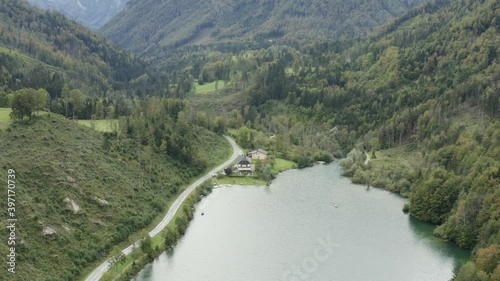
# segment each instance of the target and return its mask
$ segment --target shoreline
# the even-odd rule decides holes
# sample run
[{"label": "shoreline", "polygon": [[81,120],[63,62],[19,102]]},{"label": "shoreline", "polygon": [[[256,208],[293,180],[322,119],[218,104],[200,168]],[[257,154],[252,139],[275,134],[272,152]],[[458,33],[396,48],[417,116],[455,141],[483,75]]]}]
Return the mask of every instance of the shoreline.
[{"label": "shoreline", "polygon": [[[115,272],[116,276],[109,276],[106,272],[100,280],[104,281],[109,280],[129,280],[138,274],[147,264],[151,262],[164,252],[174,247],[177,242],[183,237],[183,234],[178,236],[175,242],[171,245],[164,245],[163,241],[164,235],[159,235],[163,232],[159,232],[156,236],[152,238],[157,244],[153,255],[149,256],[142,252],[139,245],[132,251],[130,253],[127,257],[139,253],[140,257],[132,261],[128,261],[125,265],[120,266],[118,263],[109,268],[108,272],[117,267],[124,267],[120,270]],[[273,175],[273,179],[267,182],[261,180],[253,177],[246,177],[242,176],[232,177],[227,176],[221,179],[211,178],[204,182],[212,182],[209,194],[215,189],[231,187],[234,185],[249,186],[269,186],[278,174],[290,170],[297,169],[296,163],[285,159],[280,159],[294,164],[275,172]],[[187,207],[188,209],[192,210],[196,208],[196,204],[205,196],[198,196],[197,200],[188,205],[188,200],[184,201],[174,217],[181,215],[178,211]],[[322,161],[317,161],[312,166],[323,164],[330,164]],[[194,196],[202,189],[196,189],[197,190],[189,195]],[[189,219],[187,227],[189,227],[191,219]],[[170,222],[163,230],[171,225]],[[221,181],[229,183],[219,183]]]}]

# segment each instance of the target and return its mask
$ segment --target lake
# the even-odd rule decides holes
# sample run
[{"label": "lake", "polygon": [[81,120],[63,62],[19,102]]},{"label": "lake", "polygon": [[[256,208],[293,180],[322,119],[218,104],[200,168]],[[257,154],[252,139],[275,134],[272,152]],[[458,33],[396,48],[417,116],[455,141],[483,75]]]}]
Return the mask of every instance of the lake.
[{"label": "lake", "polygon": [[146,266],[133,280],[138,281],[284,281],[299,280],[332,281],[447,281],[452,278],[455,267],[465,262],[471,252],[461,249],[452,243],[441,240],[432,235],[434,226],[416,220],[401,211],[406,199],[383,190],[352,184],[349,179],[341,176],[341,168],[336,163],[299,170],[290,170],[279,175],[269,187],[233,186],[216,189],[197,205],[195,215],[185,235],[172,250],[165,252],[152,263]]}]

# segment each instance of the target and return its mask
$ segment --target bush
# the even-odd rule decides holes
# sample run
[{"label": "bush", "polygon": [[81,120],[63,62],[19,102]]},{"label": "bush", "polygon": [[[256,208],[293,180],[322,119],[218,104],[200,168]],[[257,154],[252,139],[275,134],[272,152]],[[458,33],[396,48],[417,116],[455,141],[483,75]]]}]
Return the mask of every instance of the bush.
[{"label": "bush", "polygon": [[302,168],[310,166],[311,162],[311,158],[307,156],[299,156],[297,160],[297,164],[299,168]]},{"label": "bush", "polygon": [[323,161],[327,163],[328,163],[332,162],[334,158],[333,157],[332,155],[324,151],[322,151],[315,157],[316,159],[316,161]]},{"label": "bush", "polygon": [[148,234],[146,237],[142,239],[141,244],[141,249],[143,253],[148,254],[148,255],[152,253],[153,250],[152,245],[152,241],[150,236]]},{"label": "bush", "polygon": [[402,210],[404,213],[409,213],[410,209],[410,205],[407,203],[405,203]]},{"label": "bush", "polygon": [[183,214],[180,215],[180,216],[175,219],[175,224],[177,228],[180,235],[184,235],[189,223],[189,222],[185,215]]},{"label": "bush", "polygon": [[164,243],[165,241],[165,246],[167,249],[173,246],[179,237],[179,233],[177,229],[174,227],[169,225],[166,229],[165,234],[165,238]]},{"label": "bush", "polygon": [[366,172],[361,169],[356,169],[352,178],[352,182],[356,184],[362,184],[367,183],[367,177],[368,179]]}]

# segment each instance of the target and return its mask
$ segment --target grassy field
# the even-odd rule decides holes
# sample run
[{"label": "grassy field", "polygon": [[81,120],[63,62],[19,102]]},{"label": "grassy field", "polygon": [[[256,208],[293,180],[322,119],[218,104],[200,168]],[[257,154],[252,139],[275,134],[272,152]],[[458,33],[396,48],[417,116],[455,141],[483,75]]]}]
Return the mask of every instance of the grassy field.
[{"label": "grassy field", "polygon": [[11,109],[9,108],[0,108],[0,129],[4,130],[5,129],[8,127],[11,122],[10,116],[9,115],[11,111]]},{"label": "grassy field", "polygon": [[372,157],[369,162],[372,167],[380,172],[392,170],[395,170],[399,167],[411,167],[417,162],[421,160],[422,155],[414,150],[411,145],[403,145],[398,147],[377,151],[375,153],[375,158]]},{"label": "grassy field", "polygon": [[296,167],[297,165],[295,162],[279,158],[275,158],[277,159],[274,159],[274,163],[272,168],[272,172],[276,174]]},{"label": "grassy field", "polygon": [[236,108],[242,108],[240,107],[246,103],[246,97],[243,91],[234,93],[230,88],[226,88],[209,94],[195,94],[188,96],[190,102],[194,109],[208,113],[216,114],[220,114],[220,112],[228,112]]},{"label": "grassy field", "polygon": [[230,177],[226,177],[219,179],[214,179],[214,182],[219,185],[229,185],[227,184],[236,185],[255,185],[257,186],[266,185],[266,182],[253,177],[239,176],[228,176]]},{"label": "grassy field", "polygon": [[[198,83],[194,83],[195,93],[200,94],[204,94],[214,92],[219,89],[225,88],[224,87],[224,82],[223,80],[219,80],[209,83],[205,83],[202,85],[201,85]],[[217,85],[217,90],[216,87],[216,83]]]},{"label": "grassy field", "polygon": [[117,129],[118,119],[113,119],[111,120],[79,120],[77,121],[78,123],[102,132],[111,132]]},{"label": "grassy field", "polygon": [[[116,126],[118,122],[118,119],[115,119],[111,120],[78,120],[78,123],[102,132],[112,132]],[[0,108],[0,129],[4,130],[5,129],[10,125],[11,121],[9,114],[10,114],[11,110],[10,108]]]}]

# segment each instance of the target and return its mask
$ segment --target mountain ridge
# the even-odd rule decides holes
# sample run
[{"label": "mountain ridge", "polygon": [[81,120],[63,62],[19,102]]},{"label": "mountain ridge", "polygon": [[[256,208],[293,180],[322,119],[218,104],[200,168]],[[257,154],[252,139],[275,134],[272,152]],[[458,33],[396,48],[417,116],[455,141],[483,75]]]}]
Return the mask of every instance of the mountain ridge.
[{"label": "mountain ridge", "polygon": [[27,0],[32,4],[40,8],[47,10],[54,10],[60,12],[93,30],[97,30],[113,17],[115,15],[124,8],[126,3],[129,0],[102,0],[98,1],[86,0],[78,0],[74,1],[66,0]]},{"label": "mountain ridge", "polygon": [[[103,95],[110,89],[126,91],[133,95],[134,89],[144,92],[144,86],[139,80],[150,80],[149,85],[153,85],[152,78],[155,74],[155,70],[137,56],[118,48],[114,44],[55,11],[45,11],[35,7],[26,1],[1,0],[2,8],[0,12],[0,30],[2,34],[0,41],[0,61],[3,67],[0,73],[0,79],[3,83],[3,91],[8,93],[24,88],[45,88],[50,94],[52,98],[61,96],[62,87],[66,84],[72,88],[78,88],[95,96]],[[141,84],[134,87],[135,82]]]},{"label": "mountain ridge", "polygon": [[100,32],[118,45],[139,54],[160,52],[164,49],[170,49],[193,44],[198,45],[215,44],[223,42],[237,42],[243,39],[286,42],[294,41],[305,42],[312,40],[325,40],[344,37],[348,38],[365,35],[374,27],[380,25],[414,7],[424,2],[423,0],[385,0],[369,1],[355,0],[348,3],[340,1],[323,2],[318,0],[308,1],[287,1],[281,0],[244,2],[240,0],[220,1],[205,1],[193,0],[178,2],[170,0],[161,2],[153,0],[139,1],[133,0],[128,2],[127,8],[123,10],[101,28]]}]

